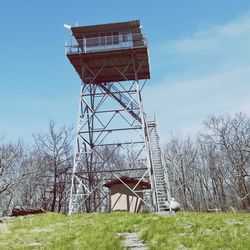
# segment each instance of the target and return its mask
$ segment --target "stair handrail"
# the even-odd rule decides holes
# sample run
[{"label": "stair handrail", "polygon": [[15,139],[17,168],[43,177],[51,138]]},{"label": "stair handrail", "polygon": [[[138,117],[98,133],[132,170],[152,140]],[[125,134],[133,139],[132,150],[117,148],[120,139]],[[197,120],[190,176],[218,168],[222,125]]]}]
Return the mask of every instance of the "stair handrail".
[{"label": "stair handrail", "polygon": [[[155,198],[156,198],[157,211],[160,212],[160,209],[158,195],[157,195],[158,193],[158,189],[156,184],[156,180],[154,164],[151,145],[150,135],[148,127],[149,127],[149,123],[152,127],[155,127],[156,124],[155,121],[152,121],[148,122],[148,119],[146,118],[146,124],[145,124],[148,135],[149,138],[148,138],[150,145],[150,150],[149,150],[152,163],[153,173],[153,179],[156,196]],[[146,117],[146,115],[144,116]]]},{"label": "stair handrail", "polygon": [[171,212],[171,207],[170,203],[171,197],[170,184],[168,176],[167,167],[164,155],[162,151],[162,145],[161,140],[159,134],[159,130],[157,126],[157,120],[156,115],[154,115],[154,119],[156,124],[156,131],[158,136],[159,142],[159,146],[161,157],[162,164],[164,176],[164,178],[167,188],[167,197],[169,205],[169,209]]}]

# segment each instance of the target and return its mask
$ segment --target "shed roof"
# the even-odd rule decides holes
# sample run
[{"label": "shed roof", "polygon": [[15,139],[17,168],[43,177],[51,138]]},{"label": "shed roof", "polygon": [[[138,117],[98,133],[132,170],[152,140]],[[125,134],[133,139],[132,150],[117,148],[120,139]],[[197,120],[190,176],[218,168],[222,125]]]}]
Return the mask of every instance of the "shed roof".
[{"label": "shed roof", "polygon": [[[112,185],[123,184],[121,181],[122,180],[124,183],[129,184],[137,184],[139,180],[137,179],[131,178],[126,176],[122,176],[121,178],[120,176],[120,179],[116,179],[112,181],[108,182],[103,185],[104,186],[108,188],[111,188]],[[151,187],[151,186],[148,182],[142,181],[139,184],[139,186],[143,189],[150,189]]]}]

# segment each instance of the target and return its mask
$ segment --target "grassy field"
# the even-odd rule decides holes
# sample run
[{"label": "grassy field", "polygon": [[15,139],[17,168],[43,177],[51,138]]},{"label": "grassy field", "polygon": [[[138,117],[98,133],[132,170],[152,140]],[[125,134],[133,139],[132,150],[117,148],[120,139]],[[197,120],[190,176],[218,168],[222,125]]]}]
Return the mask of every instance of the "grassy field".
[{"label": "grassy field", "polygon": [[77,214],[70,216],[54,213],[50,213],[32,216],[17,218],[0,224],[0,249],[64,249],[103,250],[117,250],[122,249],[121,245],[122,237],[117,237],[116,233],[131,232],[139,232],[143,241],[149,249],[161,250],[170,249],[233,249],[245,250],[250,249],[250,214],[210,213],[178,213],[174,216],[161,216],[151,213],[144,213],[136,214],[117,212],[118,213],[100,214],[95,213],[89,214]]}]

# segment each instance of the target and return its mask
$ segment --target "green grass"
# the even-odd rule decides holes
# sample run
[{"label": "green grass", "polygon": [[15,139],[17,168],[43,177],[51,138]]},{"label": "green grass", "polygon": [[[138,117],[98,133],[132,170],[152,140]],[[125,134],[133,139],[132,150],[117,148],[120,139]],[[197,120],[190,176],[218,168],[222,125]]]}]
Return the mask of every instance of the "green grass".
[{"label": "green grass", "polygon": [[95,213],[89,214],[77,214],[70,216],[66,216],[62,214],[50,213],[19,218],[0,224],[0,249],[64,249],[103,250],[117,250],[122,249],[121,244],[122,238],[117,237],[115,233],[130,232],[140,232],[141,238],[150,250],[185,249],[234,249],[245,250],[250,249],[250,214],[210,213],[178,213],[174,216],[159,216],[152,213],[142,213],[136,214],[117,212],[118,213],[99,214]]}]

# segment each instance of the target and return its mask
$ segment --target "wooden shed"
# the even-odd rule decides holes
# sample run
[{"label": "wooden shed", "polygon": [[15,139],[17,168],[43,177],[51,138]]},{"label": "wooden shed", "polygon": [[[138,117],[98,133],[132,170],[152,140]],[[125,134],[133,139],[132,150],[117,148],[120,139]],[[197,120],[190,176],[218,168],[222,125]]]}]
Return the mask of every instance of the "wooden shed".
[{"label": "wooden shed", "polygon": [[110,193],[111,211],[120,211],[139,212],[142,210],[143,190],[148,189],[151,187],[149,183],[142,181],[140,181],[136,179],[124,176],[119,178],[105,184],[103,185],[106,187],[110,189]]}]

